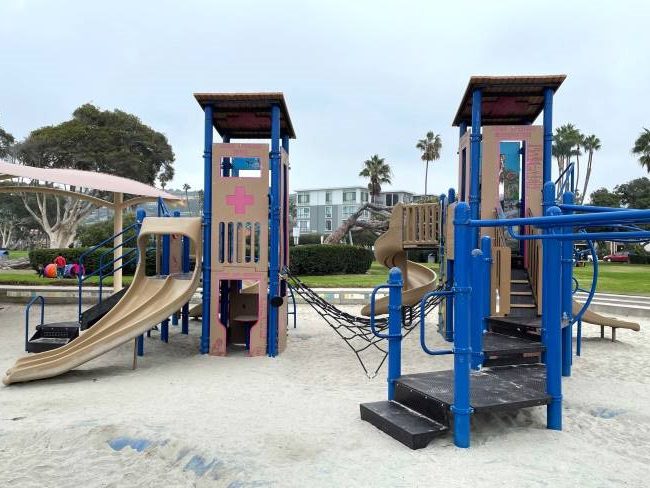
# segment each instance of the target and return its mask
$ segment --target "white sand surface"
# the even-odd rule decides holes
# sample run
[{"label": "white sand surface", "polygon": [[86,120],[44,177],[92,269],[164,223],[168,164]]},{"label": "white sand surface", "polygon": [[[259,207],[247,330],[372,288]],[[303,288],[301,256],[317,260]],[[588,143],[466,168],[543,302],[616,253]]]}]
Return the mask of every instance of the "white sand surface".
[{"label": "white sand surface", "polygon": [[[157,335],[146,341],[146,355],[132,371],[133,344],[126,345],[68,374],[48,380],[0,388],[0,487],[149,487],[222,486],[335,487],[422,486],[577,487],[647,486],[650,473],[650,322],[642,323],[642,332],[618,331],[618,343],[598,339],[599,327],[584,325],[583,357],[575,359],[572,378],[564,379],[564,431],[558,432],[545,429],[545,407],[473,419],[471,449],[456,449],[448,436],[433,441],[426,450],[412,451],[359,419],[359,403],[386,398],[385,368],[375,380],[367,379],[346,344],[306,306],[298,306],[298,329],[289,331],[288,350],[278,358],[247,358],[240,354],[222,358],[198,355],[200,324],[193,321],[190,336],[183,336],[172,326],[169,345],[160,342]],[[7,305],[0,312],[0,368],[7,369],[23,352],[23,306]],[[427,357],[419,348],[415,333],[404,340],[404,373],[450,368],[450,357]],[[74,306],[47,306],[46,320],[71,319],[75,314]],[[445,343],[432,332],[429,347],[442,347]]]}]

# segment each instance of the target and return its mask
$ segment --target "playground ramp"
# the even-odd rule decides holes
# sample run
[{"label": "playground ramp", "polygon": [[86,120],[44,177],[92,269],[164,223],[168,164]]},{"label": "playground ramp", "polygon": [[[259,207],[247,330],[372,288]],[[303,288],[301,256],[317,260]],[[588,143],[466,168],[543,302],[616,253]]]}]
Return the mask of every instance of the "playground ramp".
[{"label": "playground ramp", "polygon": [[[435,272],[424,265],[408,260],[403,241],[404,231],[404,205],[400,203],[394,207],[389,224],[389,229],[375,241],[375,256],[377,261],[388,268],[397,266],[401,269],[404,283],[403,288],[402,302],[404,306],[412,306],[417,304],[425,294],[435,289],[437,277]],[[388,296],[379,298],[375,302],[375,315],[383,315],[388,313]],[[370,316],[370,305],[366,304],[361,311],[361,315]]]},{"label": "playground ramp", "polygon": [[[112,309],[91,328],[82,334],[75,340],[60,348],[18,359],[13,367],[8,370],[2,382],[6,385],[57,376],[81,365],[143,334],[153,326],[167,318],[188,302],[199,285],[200,277],[200,266],[196,266],[192,273],[171,275],[164,277],[146,277],[144,260],[140,260],[132,283],[123,297]],[[201,263],[201,218],[165,218],[149,217],[144,220],[138,239],[139,255],[144,255],[147,239],[151,234],[180,234],[190,238],[197,253],[196,262]]]},{"label": "playground ramp", "polygon": [[[623,328],[638,331],[640,330],[640,324],[633,322],[624,321],[602,315],[596,312],[586,309],[581,321],[596,325],[605,326],[615,328]],[[584,306],[574,300],[573,303],[573,312],[574,316],[578,314],[582,308]]]}]

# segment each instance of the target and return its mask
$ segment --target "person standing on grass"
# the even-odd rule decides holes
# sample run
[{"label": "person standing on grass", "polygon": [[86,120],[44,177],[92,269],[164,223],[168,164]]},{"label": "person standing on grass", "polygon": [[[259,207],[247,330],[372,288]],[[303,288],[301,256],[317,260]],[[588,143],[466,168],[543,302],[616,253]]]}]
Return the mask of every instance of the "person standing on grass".
[{"label": "person standing on grass", "polygon": [[60,254],[54,259],[54,263],[57,267],[57,278],[63,278],[64,276],[65,267],[67,263],[65,258]]}]

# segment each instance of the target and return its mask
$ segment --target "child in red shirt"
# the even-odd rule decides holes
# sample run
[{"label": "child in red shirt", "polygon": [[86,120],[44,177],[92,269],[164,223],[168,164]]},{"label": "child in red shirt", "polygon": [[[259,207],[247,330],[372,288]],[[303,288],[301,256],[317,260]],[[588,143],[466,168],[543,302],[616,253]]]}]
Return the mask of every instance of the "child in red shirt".
[{"label": "child in red shirt", "polygon": [[67,263],[65,258],[61,255],[60,254],[54,259],[53,263],[57,266],[57,277],[59,278],[63,278],[64,274],[65,267]]}]

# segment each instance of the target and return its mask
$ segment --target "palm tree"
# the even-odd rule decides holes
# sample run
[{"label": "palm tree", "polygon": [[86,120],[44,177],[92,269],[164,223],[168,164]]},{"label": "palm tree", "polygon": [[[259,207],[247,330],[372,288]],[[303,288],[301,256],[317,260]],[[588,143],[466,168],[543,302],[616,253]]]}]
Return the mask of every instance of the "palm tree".
[{"label": "palm tree", "polygon": [[424,195],[427,196],[428,186],[427,188],[428,180],[428,170],[429,162],[437,160],[440,158],[440,152],[442,147],[442,143],[440,135],[433,132],[429,131],[424,139],[419,140],[415,147],[422,152],[421,159],[426,162],[425,173],[425,188]]},{"label": "palm tree", "polygon": [[377,197],[381,191],[381,184],[385,183],[389,184],[391,183],[392,171],[389,164],[386,163],[384,158],[381,158],[376,154],[364,162],[364,168],[358,175],[369,179],[368,189],[372,197],[373,203],[376,203]]},{"label": "palm tree", "polygon": [[188,212],[191,216],[191,210],[189,204],[188,190],[192,188],[191,187],[188,183],[184,183],[186,184],[183,184],[182,188],[185,192],[186,200],[186,204]]},{"label": "palm tree", "polygon": [[639,163],[650,173],[650,129],[644,128],[640,135],[636,140],[632,152],[633,154],[638,156]]},{"label": "palm tree", "polygon": [[601,141],[596,135],[592,134],[583,138],[582,144],[583,150],[587,153],[588,157],[587,166],[583,188],[581,195],[579,196],[578,203],[581,204],[583,203],[585,195],[587,194],[587,190],[592,168],[592,164],[593,156],[594,152],[601,149]]},{"label": "palm tree", "polygon": [[569,123],[561,126],[556,129],[556,133],[553,137],[553,141],[552,154],[557,158],[559,174],[561,174],[569,163],[572,156],[576,156],[575,175],[575,181],[577,186],[580,175],[580,162],[579,157],[581,154],[580,148],[584,137],[579,130],[574,125]]}]

